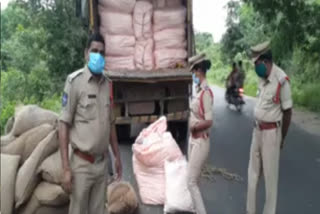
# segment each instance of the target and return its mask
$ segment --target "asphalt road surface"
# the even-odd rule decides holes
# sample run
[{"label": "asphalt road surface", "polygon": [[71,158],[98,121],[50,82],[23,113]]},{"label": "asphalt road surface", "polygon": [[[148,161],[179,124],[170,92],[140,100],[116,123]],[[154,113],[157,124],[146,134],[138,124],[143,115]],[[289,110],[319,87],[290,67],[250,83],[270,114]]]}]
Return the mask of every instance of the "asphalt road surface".
[{"label": "asphalt road surface", "polygon": [[[236,111],[228,108],[224,100],[224,90],[219,88],[213,87],[213,91],[215,95],[214,108],[214,124],[211,139],[211,149],[210,153],[209,164],[221,168],[225,168],[229,171],[239,175],[243,178],[242,182],[229,181],[218,175],[215,178],[215,183],[204,179],[200,181],[200,186],[208,214],[245,214],[246,195],[247,187],[247,171],[253,124],[253,117],[254,99],[246,98],[246,104],[243,109],[242,114]],[[297,124],[292,124],[287,137],[285,147],[281,152],[278,199],[277,214],[320,214],[320,137],[315,135],[310,134],[301,129]],[[132,152],[131,148],[132,142],[121,142],[120,147],[124,173],[124,180],[130,181],[136,187],[135,181],[132,169]],[[139,211],[142,214],[159,214],[163,213],[163,207],[159,206],[151,206],[141,205]],[[257,214],[262,213],[264,198],[264,183],[262,178],[257,196],[258,208]]]}]

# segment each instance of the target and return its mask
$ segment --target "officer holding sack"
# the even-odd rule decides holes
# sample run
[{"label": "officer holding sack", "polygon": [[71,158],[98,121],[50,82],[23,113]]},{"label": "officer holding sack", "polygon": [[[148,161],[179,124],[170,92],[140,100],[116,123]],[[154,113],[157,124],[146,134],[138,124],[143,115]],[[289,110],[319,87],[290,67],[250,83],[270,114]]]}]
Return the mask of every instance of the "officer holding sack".
[{"label": "officer holding sack", "polygon": [[284,147],[284,142],[291,120],[293,102],[292,102],[289,78],[283,70],[273,63],[272,54],[270,47],[270,42],[265,42],[251,48],[253,60],[255,64],[255,70],[260,79],[259,88],[258,100],[255,107],[254,114],[255,120],[250,154],[250,158],[248,170],[248,183],[247,206],[247,214],[256,214],[256,192],[259,179],[261,174],[264,175],[266,194],[266,199],[263,214],[276,214],[278,180],[279,162],[280,150]]},{"label": "officer holding sack", "polygon": [[[110,80],[103,75],[104,66],[105,62],[104,58],[105,46],[103,37],[99,34],[94,34],[89,38],[85,55],[86,63],[85,67],[69,75],[65,85],[62,101],[62,113],[60,118],[59,135],[60,147],[63,165],[63,172],[62,185],[65,191],[69,193],[71,201],[69,210],[69,214],[105,214],[105,198],[107,183],[107,154],[110,141],[115,158],[115,166],[118,178],[121,178],[122,170],[115,128],[113,124],[110,99]],[[68,144],[71,143],[72,153],[70,164],[68,154]]]}]

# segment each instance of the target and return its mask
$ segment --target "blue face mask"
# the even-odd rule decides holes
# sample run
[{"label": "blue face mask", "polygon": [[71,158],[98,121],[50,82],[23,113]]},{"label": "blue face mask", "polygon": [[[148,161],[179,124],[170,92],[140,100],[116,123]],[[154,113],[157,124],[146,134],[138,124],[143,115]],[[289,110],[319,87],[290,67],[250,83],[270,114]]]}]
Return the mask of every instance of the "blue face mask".
[{"label": "blue face mask", "polygon": [[260,78],[266,78],[267,76],[267,69],[264,63],[260,63],[256,65],[255,66],[255,71]]},{"label": "blue face mask", "polygon": [[99,53],[95,53],[91,52],[89,56],[89,59],[88,66],[90,70],[93,74],[95,74],[99,75],[103,73],[104,68],[105,64],[105,60],[103,56]]},{"label": "blue face mask", "polygon": [[193,78],[193,82],[197,85],[201,84],[200,83],[200,79],[194,74],[196,73],[193,73],[192,78]]}]

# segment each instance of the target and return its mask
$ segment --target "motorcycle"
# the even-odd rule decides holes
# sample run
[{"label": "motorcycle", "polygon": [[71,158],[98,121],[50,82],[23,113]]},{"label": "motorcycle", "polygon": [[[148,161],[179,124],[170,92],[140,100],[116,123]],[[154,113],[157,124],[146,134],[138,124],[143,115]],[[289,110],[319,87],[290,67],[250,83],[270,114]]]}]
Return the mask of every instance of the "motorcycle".
[{"label": "motorcycle", "polygon": [[237,88],[233,87],[235,88],[229,88],[226,93],[225,97],[228,104],[230,105],[234,105],[239,112],[242,111],[242,107],[245,103],[243,97],[244,92],[243,88]]}]

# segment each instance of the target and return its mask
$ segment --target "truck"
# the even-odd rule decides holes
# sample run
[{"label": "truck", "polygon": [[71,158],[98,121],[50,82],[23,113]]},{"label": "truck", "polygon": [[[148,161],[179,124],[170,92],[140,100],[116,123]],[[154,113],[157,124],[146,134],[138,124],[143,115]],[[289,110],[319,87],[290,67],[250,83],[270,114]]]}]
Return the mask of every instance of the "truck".
[{"label": "truck", "polygon": [[[177,68],[146,71],[142,70],[123,70],[119,69],[106,71],[108,76],[112,81],[111,95],[113,102],[113,110],[119,141],[127,140],[135,136],[144,125],[154,122],[161,116],[166,116],[168,121],[168,126],[169,130],[177,141],[181,142],[186,139],[188,127],[189,103],[189,99],[192,92],[192,76],[189,70],[189,64],[188,66]],[[99,32],[99,28],[100,22],[98,12],[99,0],[77,0],[77,14],[85,18],[88,28],[88,33]],[[183,4],[187,10],[186,25],[187,47],[188,57],[194,55],[195,51],[193,26],[192,17],[192,0],[182,0]]]}]

